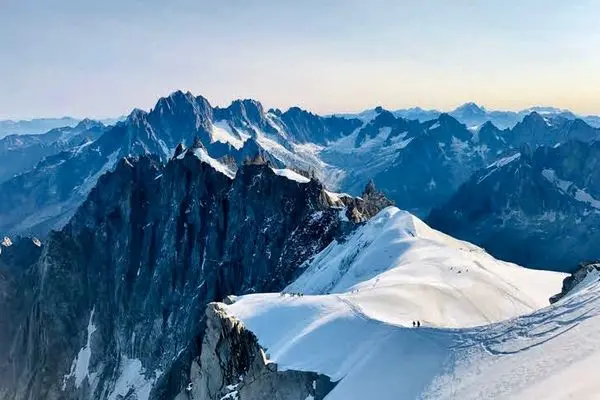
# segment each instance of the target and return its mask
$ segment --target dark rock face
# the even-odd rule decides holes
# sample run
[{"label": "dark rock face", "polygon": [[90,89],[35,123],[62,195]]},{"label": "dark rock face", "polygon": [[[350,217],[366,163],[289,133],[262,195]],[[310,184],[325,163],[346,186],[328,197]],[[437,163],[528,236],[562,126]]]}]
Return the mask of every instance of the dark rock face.
[{"label": "dark rock face", "polygon": [[556,302],[568,294],[579,284],[584,281],[589,274],[594,274],[600,271],[600,266],[597,262],[581,263],[579,268],[569,276],[564,279],[561,292],[555,295],[550,298],[550,303],[554,303]]},{"label": "dark rock face", "polygon": [[600,258],[596,244],[600,238],[599,224],[600,190],[600,143],[585,143],[577,141],[570,141],[557,147],[542,147],[534,151],[524,149],[520,154],[500,161],[477,173],[443,206],[433,211],[427,220],[429,225],[456,237],[470,241],[485,248],[496,257],[527,266],[567,271],[575,269],[580,261]]},{"label": "dark rock face", "polygon": [[357,221],[366,221],[375,215],[381,210],[389,206],[395,205],[395,203],[387,198],[382,192],[376,189],[373,181],[371,179],[365,188],[360,198],[346,197],[340,197],[346,208],[346,215],[350,220]]},{"label": "dark rock face", "polygon": [[310,398],[321,400],[336,386],[326,377],[312,372],[290,371],[278,371],[275,363],[269,363],[255,335],[244,327],[242,323],[234,317],[229,316],[220,303],[212,303],[207,306],[206,315],[207,326],[202,345],[201,356],[199,362],[193,361],[190,374],[190,385],[176,397],[176,400],[219,400],[225,398],[234,398],[240,400],[266,399],[289,400],[303,400]]},{"label": "dark rock face", "polygon": [[215,108],[214,113],[215,120],[225,120],[235,129],[248,130],[259,129],[264,132],[275,134],[277,133],[273,126],[268,121],[264,110],[261,104],[257,101],[249,99],[243,100],[235,100],[228,108]]},{"label": "dark rock face", "polygon": [[3,244],[0,244],[0,398],[6,395],[7,389],[15,379],[14,364],[22,365],[19,357],[13,354],[14,340],[22,327],[19,323],[31,307],[31,303],[34,277],[30,272],[32,267],[37,261],[42,251],[41,244],[37,244],[28,238],[21,238],[14,240],[3,240]]},{"label": "dark rock face", "polygon": [[18,331],[6,334],[13,337],[10,355],[0,361],[10,373],[0,399],[36,399],[135,398],[170,399],[188,385],[191,361],[199,355],[204,329],[204,307],[209,302],[222,299],[230,294],[280,290],[297,275],[297,266],[329,244],[331,240],[353,226],[352,222],[342,222],[339,207],[332,208],[321,184],[313,180],[304,184],[276,175],[267,165],[248,165],[241,167],[233,181],[201,161],[188,150],[164,166],[157,158],[122,159],[114,172],[103,176],[69,223],[60,231],[51,233],[39,261],[28,272],[32,278],[27,292],[26,305],[12,319]]},{"label": "dark rock face", "polygon": [[536,146],[551,146],[571,140],[577,140],[587,142],[594,141],[600,139],[600,131],[596,128],[590,126],[580,119],[568,119],[563,117],[557,116],[549,118],[544,118],[535,111],[528,115],[511,130],[510,140],[513,145],[518,147],[524,144]]},{"label": "dark rock face", "polygon": [[361,122],[357,119],[349,119],[337,117],[321,117],[296,107],[293,107],[280,115],[281,120],[292,137],[297,141],[301,143],[311,142],[310,143],[324,144],[348,135],[360,126]]}]

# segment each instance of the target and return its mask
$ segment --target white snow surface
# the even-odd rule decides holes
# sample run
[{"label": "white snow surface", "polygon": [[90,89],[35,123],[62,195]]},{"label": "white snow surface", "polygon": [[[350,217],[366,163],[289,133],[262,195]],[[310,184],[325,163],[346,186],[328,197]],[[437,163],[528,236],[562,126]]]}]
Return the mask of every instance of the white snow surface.
[{"label": "white snow surface", "polygon": [[93,334],[97,329],[93,322],[93,320],[95,309],[92,309],[89,319],[87,330],[87,341],[84,347],[82,347],[73,362],[69,374],[65,375],[63,379],[63,390],[65,389],[67,381],[71,378],[74,378],[74,383],[76,388],[80,388],[84,380],[88,379],[93,382],[95,378],[95,374],[90,372],[89,368],[92,351],[91,348],[91,338]]},{"label": "white snow surface", "polygon": [[219,172],[225,175],[231,179],[235,177],[236,172],[229,167],[223,164],[217,160],[211,157],[208,154],[205,149],[199,148],[194,150],[194,155],[199,158],[202,162],[206,163]]},{"label": "white snow surface", "polygon": [[502,167],[509,164],[514,161],[519,159],[521,155],[521,153],[516,153],[512,155],[505,157],[502,158],[489,165],[487,168],[489,168],[496,167],[494,168]]},{"label": "white snow surface", "polygon": [[485,180],[488,177],[498,170],[500,168],[509,164],[514,161],[519,159],[521,155],[520,153],[517,153],[510,156],[504,157],[498,160],[486,167],[486,169],[490,171],[489,172],[478,180],[478,184]]},{"label": "white snow surface", "polygon": [[300,183],[306,183],[310,182],[310,179],[290,169],[285,168],[283,169],[279,169],[271,168],[273,172],[277,175],[285,177],[290,180],[296,181]]},{"label": "white snow surface", "polygon": [[212,124],[212,134],[211,134],[213,141],[218,141],[224,143],[228,143],[237,149],[240,149],[243,145],[245,141],[250,135],[245,135],[241,137],[237,134],[233,132],[227,121],[217,121]]},{"label": "white snow surface", "polygon": [[577,201],[581,202],[586,203],[590,206],[596,209],[600,209],[600,200],[595,198],[584,190],[577,187],[573,182],[561,179],[557,176],[556,172],[552,169],[544,169],[542,172],[542,176],[547,180],[552,183],[564,194],[573,198]]},{"label": "white snow surface", "polygon": [[148,400],[153,386],[157,378],[161,375],[161,371],[155,371],[153,375],[149,377],[140,360],[136,359],[130,359],[123,355],[120,362],[120,373],[107,400],[118,400],[127,395],[130,391],[134,391],[138,400]]},{"label": "white snow surface", "polygon": [[[536,398],[561,399],[595,390],[593,368],[573,369],[577,366],[590,366],[600,361],[600,348],[597,344],[600,322],[582,331],[578,325],[597,312],[589,293],[600,290],[596,277],[577,293],[550,307],[547,298],[560,291],[564,274],[530,270],[495,259],[476,246],[452,238],[432,229],[410,214],[390,206],[340,243],[334,242],[304,266],[307,270],[283,293],[301,293],[305,295],[257,294],[242,297],[226,308],[256,334],[268,357],[281,368],[322,373],[339,382],[326,399],[415,399]],[[422,328],[412,328],[412,321],[421,320]],[[576,385],[561,385],[563,376]],[[579,338],[578,329],[586,336]]]}]

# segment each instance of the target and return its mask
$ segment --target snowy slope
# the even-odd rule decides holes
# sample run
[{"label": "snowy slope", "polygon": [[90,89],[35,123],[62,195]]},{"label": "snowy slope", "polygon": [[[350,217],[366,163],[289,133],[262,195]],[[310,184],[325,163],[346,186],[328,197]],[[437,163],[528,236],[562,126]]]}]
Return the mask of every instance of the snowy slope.
[{"label": "snowy slope", "polygon": [[310,182],[310,179],[290,169],[278,169],[272,168],[272,171],[277,175],[285,177],[290,180],[296,181],[300,183],[306,183]]},{"label": "snowy slope", "polygon": [[[351,291],[352,302],[358,304],[369,317],[395,324],[406,325],[417,319],[431,325],[450,327],[460,327],[478,325],[494,322],[532,311],[548,304],[548,298],[560,289],[562,275],[525,269],[509,263],[498,261],[478,247],[443,234],[430,228],[420,220],[409,213],[390,207],[381,212],[342,243],[334,242],[315,258],[307,263],[305,273],[285,290],[289,292],[299,292],[307,294],[346,293]],[[398,304],[403,306],[389,310],[389,304]],[[530,285],[534,279],[537,285]]]},{"label": "snowy slope", "polygon": [[[415,217],[395,208],[387,208],[342,243],[333,243],[307,265],[307,271],[285,291],[304,295],[257,294],[242,297],[227,309],[256,334],[268,357],[282,368],[323,373],[339,383],[328,396],[328,400],[348,399],[485,398],[502,395],[508,398],[549,398],[545,392],[550,373],[571,374],[569,367],[572,357],[565,353],[579,339],[563,335],[557,349],[562,354],[548,354],[540,349],[523,351],[538,346],[551,346],[551,338],[562,332],[573,332],[593,298],[588,288],[550,307],[542,309],[551,295],[560,291],[563,274],[528,270],[496,260],[477,247],[451,238],[431,229]],[[593,336],[584,340],[584,348],[589,350],[593,343]],[[412,321],[419,319],[424,325],[420,328],[412,328]],[[566,368],[563,372],[557,372],[558,366]],[[526,316],[499,322],[520,315]]]}]

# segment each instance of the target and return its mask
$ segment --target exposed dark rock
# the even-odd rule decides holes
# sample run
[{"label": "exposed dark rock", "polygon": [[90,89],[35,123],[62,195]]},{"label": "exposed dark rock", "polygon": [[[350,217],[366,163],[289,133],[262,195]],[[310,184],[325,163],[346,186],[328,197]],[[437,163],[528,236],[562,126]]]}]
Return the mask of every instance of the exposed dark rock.
[{"label": "exposed dark rock", "polygon": [[[27,272],[33,277],[27,289],[26,306],[12,320],[18,331],[9,333],[13,338],[10,355],[0,361],[8,373],[0,371],[9,381],[0,399],[102,398],[136,392],[138,396],[153,385],[150,399],[171,399],[188,385],[191,361],[199,356],[204,330],[204,309],[206,304],[232,294],[280,290],[298,275],[297,266],[324,248],[336,237],[354,225],[341,219],[339,206],[332,207],[320,182],[299,183],[277,175],[266,165],[242,165],[234,181],[202,162],[189,151],[164,166],[157,158],[121,159],[114,172],[104,175],[64,229],[50,234],[40,260]],[[122,377],[127,374],[135,376],[136,384],[127,384]],[[372,205],[364,206],[359,199],[356,203],[368,213],[374,212]]]},{"label": "exposed dark rock", "polygon": [[590,274],[600,272],[600,264],[597,262],[590,262],[586,263],[582,263],[576,271],[564,279],[561,292],[555,295],[550,298],[550,303],[554,303],[556,302],[568,294],[580,283]]},{"label": "exposed dark rock", "polygon": [[309,142],[312,143],[325,144],[345,136],[349,134],[360,126],[361,122],[357,119],[349,119],[337,117],[322,117],[296,107],[293,107],[280,115],[281,120],[294,140],[303,143]]},{"label": "exposed dark rock", "polygon": [[268,361],[255,335],[244,327],[243,323],[228,314],[219,303],[212,303],[207,306],[206,313],[207,328],[203,339],[200,360],[193,360],[190,375],[190,384],[177,396],[176,400],[219,400],[225,398],[241,400],[265,399],[286,400],[305,400],[309,398],[321,400],[336,386],[326,377],[315,373],[289,370],[279,372],[276,364]]}]

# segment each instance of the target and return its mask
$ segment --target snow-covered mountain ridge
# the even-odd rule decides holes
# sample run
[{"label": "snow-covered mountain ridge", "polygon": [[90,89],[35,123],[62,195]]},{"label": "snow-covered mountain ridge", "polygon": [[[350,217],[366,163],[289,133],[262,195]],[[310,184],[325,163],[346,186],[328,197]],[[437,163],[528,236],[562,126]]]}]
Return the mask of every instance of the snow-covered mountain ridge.
[{"label": "snow-covered mountain ridge", "polygon": [[[219,305],[232,318],[254,334],[264,353],[271,371],[296,371],[324,375],[335,384],[328,393],[310,394],[317,399],[410,399],[547,398],[551,399],[590,398],[596,392],[592,365],[600,355],[595,344],[600,324],[600,273],[591,267],[563,299],[549,307],[547,297],[559,291],[563,274],[529,270],[495,260],[480,249],[432,230],[413,216],[389,207],[343,242],[333,243],[308,262],[305,273],[281,294],[254,294],[235,299],[231,305]],[[247,400],[243,374],[232,383],[239,400]],[[441,295],[450,288],[461,292],[459,296]],[[322,382],[315,374],[298,379]],[[422,323],[417,329],[412,324],[416,319]],[[409,298],[412,286],[419,286]],[[489,313],[492,308],[502,312]]]},{"label": "snow-covered mountain ridge", "polygon": [[259,295],[244,297],[226,308],[229,314],[241,320],[245,326],[257,335],[257,339],[266,350],[269,361],[282,371],[291,370],[329,373],[337,385],[323,398],[327,400],[346,399],[367,399],[375,396],[379,399],[464,399],[499,398],[522,399],[540,398],[558,400],[574,398],[591,399],[597,394],[594,364],[600,360],[597,343],[600,326],[600,275],[593,272],[567,296],[555,304],[509,320],[473,328],[451,329],[428,327],[415,328],[383,324],[356,314],[348,305],[323,296],[284,298],[274,295]]}]

